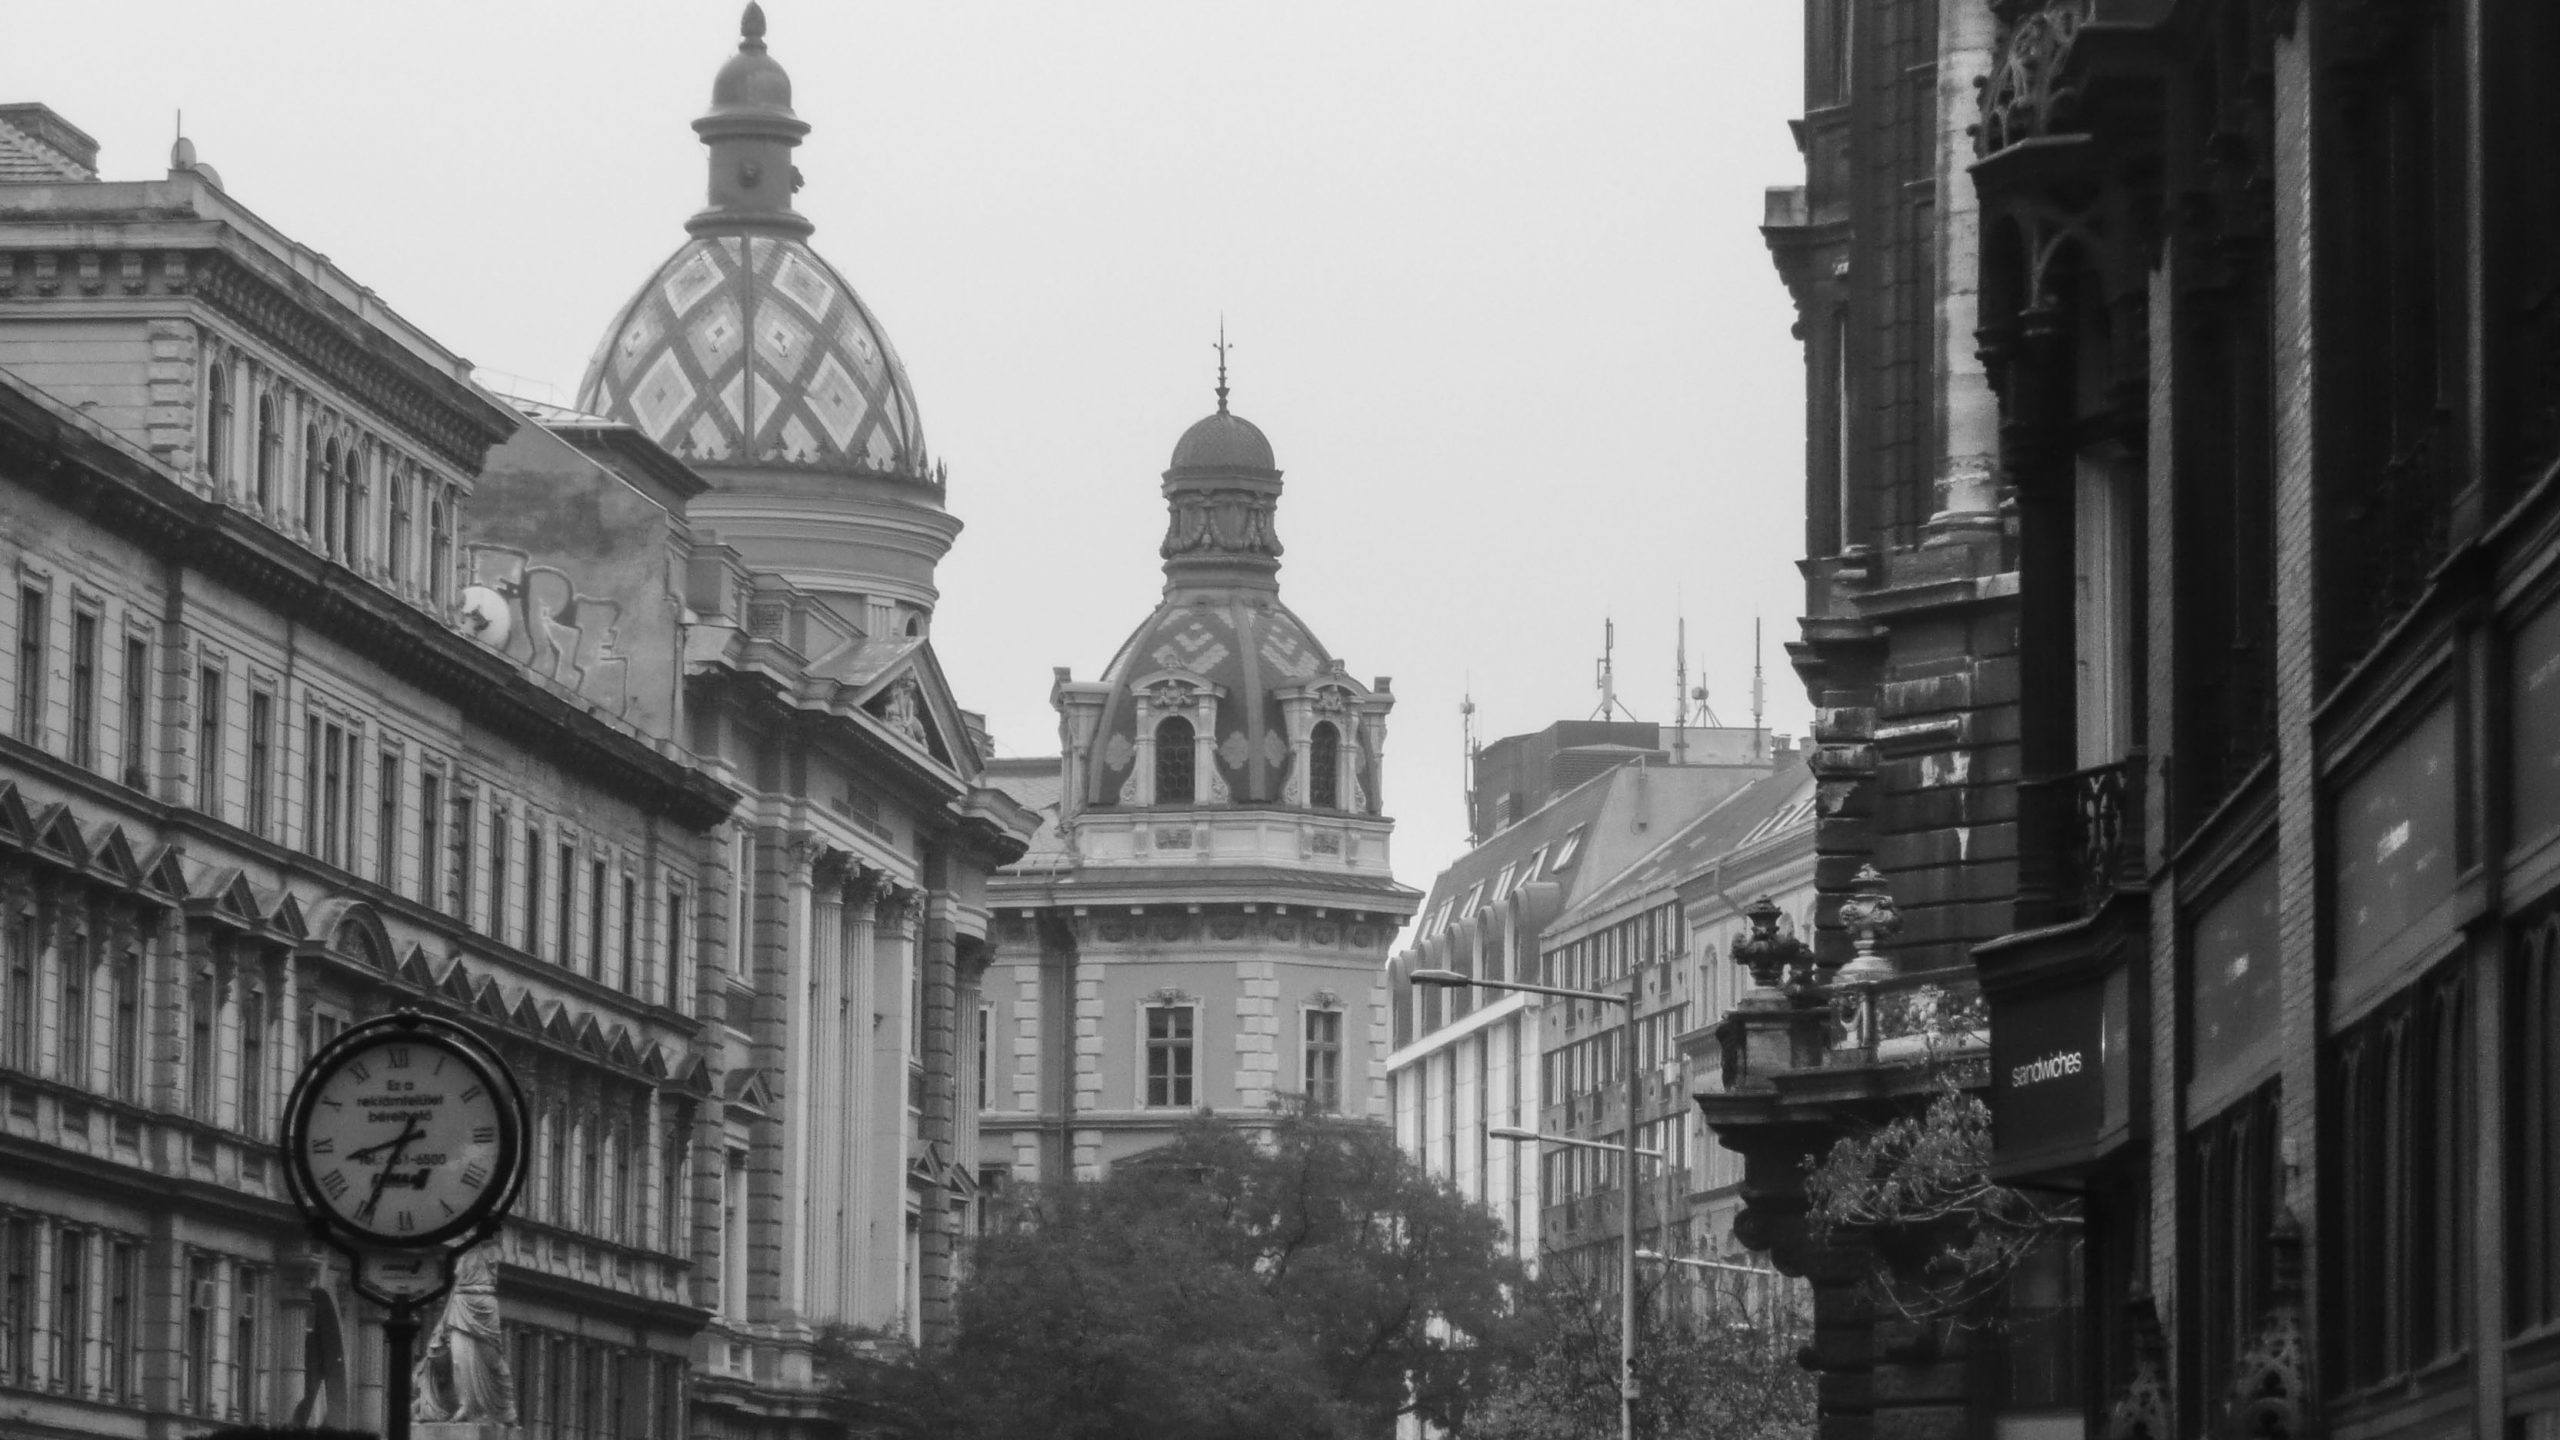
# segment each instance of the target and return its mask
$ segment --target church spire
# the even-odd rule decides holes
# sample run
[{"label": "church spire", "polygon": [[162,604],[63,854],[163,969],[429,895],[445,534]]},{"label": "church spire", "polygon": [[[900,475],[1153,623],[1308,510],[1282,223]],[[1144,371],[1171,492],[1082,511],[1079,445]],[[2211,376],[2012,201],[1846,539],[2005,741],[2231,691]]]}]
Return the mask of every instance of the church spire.
[{"label": "church spire", "polygon": [[739,50],[723,66],[714,81],[711,109],[692,125],[709,150],[708,207],[687,223],[691,234],[776,234],[805,237],[815,227],[793,210],[791,197],[802,181],[791,154],[810,127],[792,112],[790,79],[765,45],[766,21],[760,4],[750,2],[741,14]]},{"label": "church spire", "polygon": [[1225,336],[1223,314],[1219,321],[1219,339],[1214,347],[1218,354],[1218,382],[1215,388],[1218,414],[1228,414],[1229,388],[1227,378],[1227,363],[1229,344]]}]

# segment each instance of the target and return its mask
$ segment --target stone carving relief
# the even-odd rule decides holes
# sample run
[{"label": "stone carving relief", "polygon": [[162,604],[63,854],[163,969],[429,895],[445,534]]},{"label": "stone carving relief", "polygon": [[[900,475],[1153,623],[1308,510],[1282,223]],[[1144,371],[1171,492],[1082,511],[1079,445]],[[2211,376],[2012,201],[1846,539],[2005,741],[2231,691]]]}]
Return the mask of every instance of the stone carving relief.
[{"label": "stone carving relief", "polygon": [[1982,117],[1976,136],[1978,153],[1988,156],[2024,140],[2053,133],[2078,97],[2077,89],[2061,79],[2079,32],[2092,16],[2095,0],[2048,0],[2008,22],[1996,45],[1991,76],[1982,84]]}]

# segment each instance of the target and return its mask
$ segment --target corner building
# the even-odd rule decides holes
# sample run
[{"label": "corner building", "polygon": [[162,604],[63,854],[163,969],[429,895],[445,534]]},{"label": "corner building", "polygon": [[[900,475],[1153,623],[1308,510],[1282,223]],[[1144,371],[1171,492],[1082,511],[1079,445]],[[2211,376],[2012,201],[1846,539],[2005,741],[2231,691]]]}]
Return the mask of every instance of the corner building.
[{"label": "corner building", "polygon": [[1163,599],[1094,682],[1076,682],[1062,666],[1052,689],[1063,749],[1056,759],[992,762],[989,774],[1041,815],[1030,851],[990,886],[1004,944],[985,986],[980,1162],[990,1182],[1087,1178],[1156,1145],[1204,1110],[1251,1126],[1284,1104],[1383,1119],[1387,1020],[1381,971],[1390,941],[1419,898],[1391,876],[1382,787],[1389,682],[1359,683],[1278,598],[1280,470],[1261,430],[1229,411],[1222,379],[1216,410],[1181,436],[1162,482],[1169,509]]}]

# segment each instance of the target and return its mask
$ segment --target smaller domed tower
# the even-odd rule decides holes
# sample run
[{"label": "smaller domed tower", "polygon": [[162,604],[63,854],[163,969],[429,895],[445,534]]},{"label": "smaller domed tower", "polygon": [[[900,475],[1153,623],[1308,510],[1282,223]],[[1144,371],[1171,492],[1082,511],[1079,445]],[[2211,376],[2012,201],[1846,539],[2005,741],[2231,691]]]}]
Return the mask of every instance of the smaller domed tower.
[{"label": "smaller domed tower", "polygon": [[1016,1037],[991,1058],[981,1160],[1026,1180],[1088,1177],[1161,1142],[1203,1109],[1255,1127],[1285,1104],[1383,1118],[1387,1023],[1382,962],[1419,896],[1392,878],[1382,787],[1389,681],[1357,682],[1278,596],[1280,471],[1262,431],[1230,410],[1222,373],[1218,408],[1181,436],[1161,483],[1170,516],[1162,544],[1164,595],[1095,682],[1058,670],[1052,692],[1064,751],[1056,761],[994,760],[987,776],[1048,813],[1029,854],[991,881],[989,902],[1007,926],[987,985],[989,1036]]}]

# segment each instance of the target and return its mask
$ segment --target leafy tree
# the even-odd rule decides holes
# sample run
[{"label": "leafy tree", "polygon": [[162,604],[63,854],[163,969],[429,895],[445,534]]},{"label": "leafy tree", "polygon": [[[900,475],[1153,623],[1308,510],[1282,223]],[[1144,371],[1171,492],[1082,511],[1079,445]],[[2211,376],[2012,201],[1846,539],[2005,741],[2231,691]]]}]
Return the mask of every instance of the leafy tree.
[{"label": "leafy tree", "polygon": [[2077,1219],[2068,1211],[1991,1179],[1992,1115],[1968,1081],[1979,1082],[1981,1063],[1936,1063],[1928,1105],[1837,1141],[1824,1157],[1809,1167],[1807,1191],[1817,1227],[1861,1229],[1878,1239],[1885,1263],[1874,1278],[1876,1291],[1907,1318],[1979,1323],[1995,1313],[1986,1305],[2036,1251]]},{"label": "leafy tree", "polygon": [[[1639,1437],[1714,1436],[1718,1440],[1811,1440],[1816,1400],[1814,1377],[1797,1362],[1801,1319],[1791,1306],[1765,1306],[1755,1315],[1728,1299],[1711,1298],[1702,1305],[1678,1290],[1666,1296],[1661,1276],[1639,1288],[1634,1423]],[[1615,1295],[1567,1271],[1556,1271],[1532,1292],[1514,1341],[1522,1359],[1471,1412],[1465,1440],[1579,1440],[1615,1433],[1618,1421],[1619,1311]]]},{"label": "leafy tree", "polygon": [[1386,1434],[1403,1411],[1453,1427],[1497,1353],[1522,1276],[1503,1254],[1501,1225],[1401,1155],[1383,1126],[1294,1113],[1280,1118],[1267,1145],[1205,1116],[1165,1147],[1120,1165],[1101,1181],[1051,1187],[1034,1196],[1023,1228],[979,1241],[959,1296],[957,1336],[945,1350],[905,1357],[844,1337],[835,1364],[848,1422],[876,1433],[972,1438],[1039,1434],[1065,1440],[1338,1440]]}]

